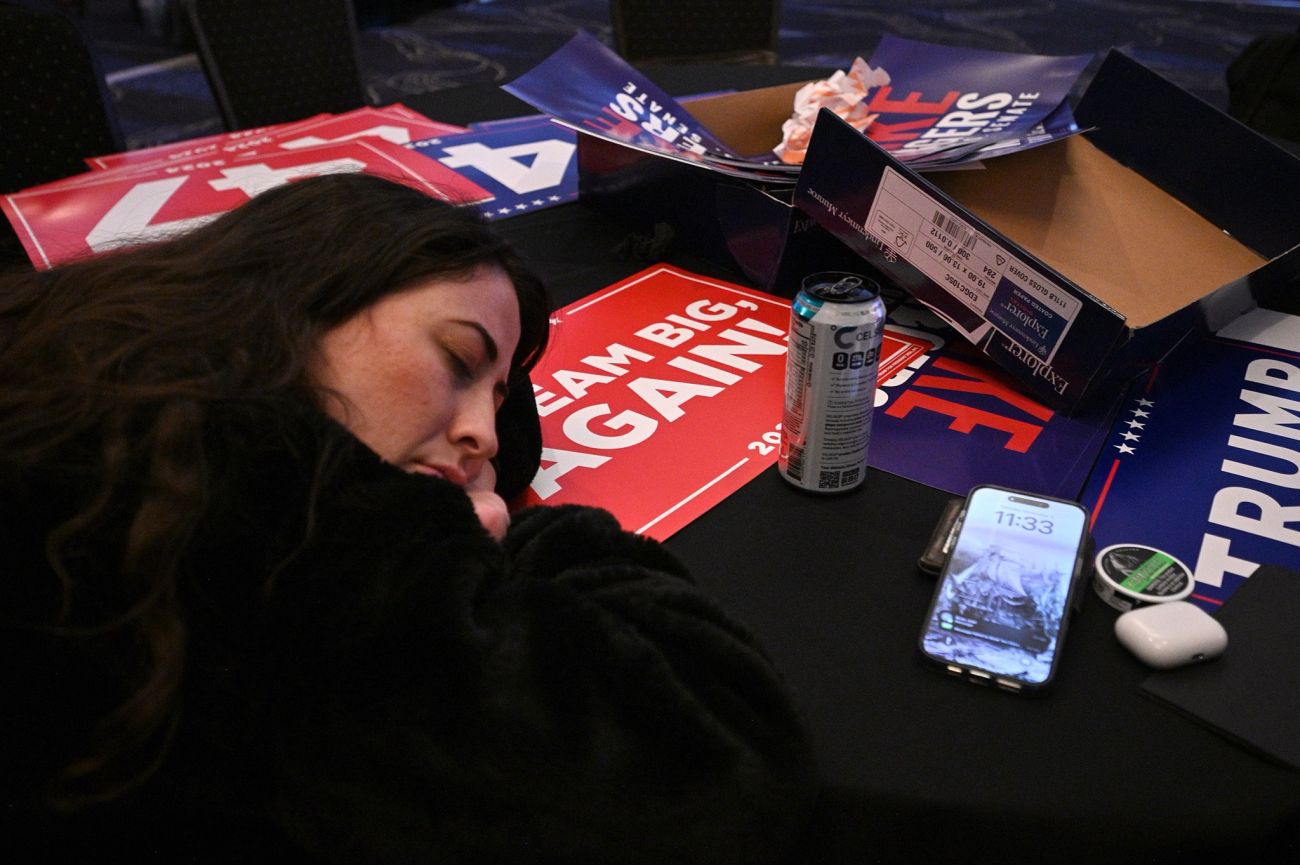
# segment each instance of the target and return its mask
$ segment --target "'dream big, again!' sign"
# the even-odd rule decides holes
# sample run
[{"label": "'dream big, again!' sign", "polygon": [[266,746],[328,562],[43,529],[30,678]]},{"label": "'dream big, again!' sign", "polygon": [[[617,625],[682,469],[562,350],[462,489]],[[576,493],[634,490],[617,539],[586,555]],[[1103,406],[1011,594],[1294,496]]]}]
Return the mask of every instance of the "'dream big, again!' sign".
[{"label": "'dream big, again!' sign", "polygon": [[659,265],[554,313],[552,339],[532,378],[543,431],[542,465],[525,496],[526,503],[583,503],[610,509],[626,529],[664,539],[775,462],[778,445],[790,301]]}]

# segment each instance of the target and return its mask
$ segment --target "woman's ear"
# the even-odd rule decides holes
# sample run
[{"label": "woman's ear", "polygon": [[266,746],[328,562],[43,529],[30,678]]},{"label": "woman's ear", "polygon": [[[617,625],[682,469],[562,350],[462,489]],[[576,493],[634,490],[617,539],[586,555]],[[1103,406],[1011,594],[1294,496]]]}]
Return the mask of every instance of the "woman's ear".
[{"label": "woman's ear", "polygon": [[495,464],[497,470],[496,493],[508,502],[524,491],[540,466],[542,442],[540,423],[530,378],[525,373],[512,378],[510,389],[496,416],[496,427],[499,446]]}]

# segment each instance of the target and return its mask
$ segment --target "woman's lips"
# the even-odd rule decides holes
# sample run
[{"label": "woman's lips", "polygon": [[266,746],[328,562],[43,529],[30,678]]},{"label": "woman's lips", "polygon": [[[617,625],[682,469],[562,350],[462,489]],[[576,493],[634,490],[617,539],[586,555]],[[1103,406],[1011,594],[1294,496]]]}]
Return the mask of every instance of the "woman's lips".
[{"label": "woman's lips", "polygon": [[417,462],[412,465],[412,472],[439,477],[449,481],[464,488],[468,482],[463,473],[452,467]]}]

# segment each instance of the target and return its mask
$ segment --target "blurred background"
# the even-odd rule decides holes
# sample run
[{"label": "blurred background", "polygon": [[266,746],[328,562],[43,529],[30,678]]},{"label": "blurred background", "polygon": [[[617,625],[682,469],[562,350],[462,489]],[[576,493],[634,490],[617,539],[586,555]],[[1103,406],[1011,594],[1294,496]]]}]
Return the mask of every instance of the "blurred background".
[{"label": "blurred background", "polygon": [[[882,32],[925,41],[1012,52],[1040,54],[1096,54],[1096,62],[1114,46],[1215,106],[1225,109],[1229,99],[1226,70],[1256,38],[1300,33],[1300,0],[1253,0],[1249,2],[1212,2],[1208,0],[991,0],[780,0],[776,60],[782,64],[845,68],[859,55],[868,58]],[[612,45],[611,0],[353,0],[359,27],[358,51],[365,85],[373,105],[401,101],[405,94],[425,93],[469,83],[508,82],[562,45],[579,28]],[[222,127],[178,0],[56,0],[74,14],[99,55],[128,147],[134,148],[219,132]],[[720,0],[742,10],[747,0]],[[770,8],[771,0],[755,0],[752,6]],[[674,0],[660,0],[664,9]]]}]

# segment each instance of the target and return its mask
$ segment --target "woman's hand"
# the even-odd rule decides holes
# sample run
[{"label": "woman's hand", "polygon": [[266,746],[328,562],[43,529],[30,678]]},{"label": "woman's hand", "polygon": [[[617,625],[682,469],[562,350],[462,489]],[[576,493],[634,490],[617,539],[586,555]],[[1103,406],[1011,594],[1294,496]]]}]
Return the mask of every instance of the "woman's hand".
[{"label": "woman's hand", "polygon": [[494,490],[496,478],[495,468],[487,462],[477,477],[465,487],[480,521],[492,537],[498,541],[503,539],[510,524],[510,516],[506,503]]}]

